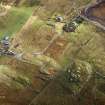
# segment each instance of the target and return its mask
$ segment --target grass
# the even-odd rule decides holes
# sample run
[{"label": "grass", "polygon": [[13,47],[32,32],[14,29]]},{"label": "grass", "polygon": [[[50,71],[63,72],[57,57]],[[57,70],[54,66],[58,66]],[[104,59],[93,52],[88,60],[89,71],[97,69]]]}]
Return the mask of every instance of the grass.
[{"label": "grass", "polygon": [[0,82],[4,82],[6,85],[11,86],[12,85],[14,87],[18,88],[23,87],[30,84],[29,79],[28,78],[23,76],[24,75],[19,76],[21,75],[16,72],[12,70],[10,70],[12,69],[5,65],[0,65],[0,78],[2,78],[2,80],[0,80]]},{"label": "grass", "polygon": [[7,16],[3,17],[0,18],[0,39],[4,34],[8,34],[10,36],[14,34],[20,30],[21,28],[25,23],[32,13],[33,8],[28,7],[30,8],[26,7],[28,8],[24,7],[19,8],[13,7],[12,7],[8,13]]}]

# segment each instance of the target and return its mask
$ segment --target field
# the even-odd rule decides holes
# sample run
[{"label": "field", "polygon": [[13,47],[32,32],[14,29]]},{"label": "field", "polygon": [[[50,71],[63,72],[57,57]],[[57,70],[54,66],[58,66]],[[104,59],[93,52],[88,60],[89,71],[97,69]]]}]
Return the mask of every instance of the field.
[{"label": "field", "polygon": [[[30,8],[20,7],[21,8],[12,7],[5,16],[1,17],[0,18],[0,36],[1,38],[4,34],[5,37],[5,35],[12,36],[12,35],[17,33],[22,27],[31,15],[32,13],[33,8],[28,7]],[[28,12],[25,12],[26,11]]]},{"label": "field", "polygon": [[[6,34],[11,36],[11,42],[9,50],[13,51],[17,54],[14,56],[0,56],[0,105],[70,105],[68,104],[75,105],[104,105],[105,95],[105,87],[104,78],[100,78],[95,74],[97,71],[103,75],[105,75],[105,32],[101,29],[93,24],[85,20],[80,24],[76,28],[74,32],[67,33],[62,30],[63,25],[67,22],[68,23],[77,16],[81,9],[85,7],[89,3],[94,0],[47,0],[40,1],[36,6],[36,4],[31,7],[26,0],[22,0],[17,7],[12,6],[6,15],[0,18],[0,39]],[[59,23],[54,20],[55,15],[61,15],[64,19],[62,23]],[[97,13],[93,12],[97,15]]]}]

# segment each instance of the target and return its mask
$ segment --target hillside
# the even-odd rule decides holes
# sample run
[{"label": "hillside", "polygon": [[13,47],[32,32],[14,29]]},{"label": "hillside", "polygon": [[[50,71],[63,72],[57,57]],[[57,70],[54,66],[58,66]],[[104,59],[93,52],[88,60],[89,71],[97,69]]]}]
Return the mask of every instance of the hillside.
[{"label": "hillside", "polygon": [[[105,105],[105,43],[105,31],[95,25],[89,21],[83,19],[83,21],[78,24],[76,20],[81,11],[85,9],[89,4],[93,5],[96,0],[1,0],[2,4],[6,11],[6,14],[0,17],[0,63],[0,105]],[[63,29],[64,25],[72,22],[73,20],[73,25],[76,25],[75,30],[71,32],[66,32]],[[56,16],[60,16],[62,21],[60,22],[56,20]],[[7,9],[8,5],[11,8]],[[4,44],[6,40],[6,45]]]}]

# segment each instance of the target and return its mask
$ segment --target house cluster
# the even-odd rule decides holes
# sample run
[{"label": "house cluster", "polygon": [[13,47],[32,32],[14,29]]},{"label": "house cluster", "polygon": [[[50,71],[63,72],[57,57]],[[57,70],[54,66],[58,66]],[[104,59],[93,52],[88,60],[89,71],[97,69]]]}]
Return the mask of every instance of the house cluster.
[{"label": "house cluster", "polygon": [[0,42],[0,56],[4,55],[8,55],[12,56],[15,55],[15,52],[11,51],[9,51],[10,44],[10,40],[9,36],[6,36],[2,38]]}]

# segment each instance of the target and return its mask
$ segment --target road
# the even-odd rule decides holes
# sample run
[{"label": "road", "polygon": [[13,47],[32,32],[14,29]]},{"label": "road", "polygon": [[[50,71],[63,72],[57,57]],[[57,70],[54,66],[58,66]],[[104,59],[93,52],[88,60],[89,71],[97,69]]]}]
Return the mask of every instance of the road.
[{"label": "road", "polygon": [[82,10],[80,15],[86,20],[87,20],[92,23],[101,28],[105,30],[105,0],[99,0],[101,1],[97,1],[96,3],[89,5],[85,8]]}]

